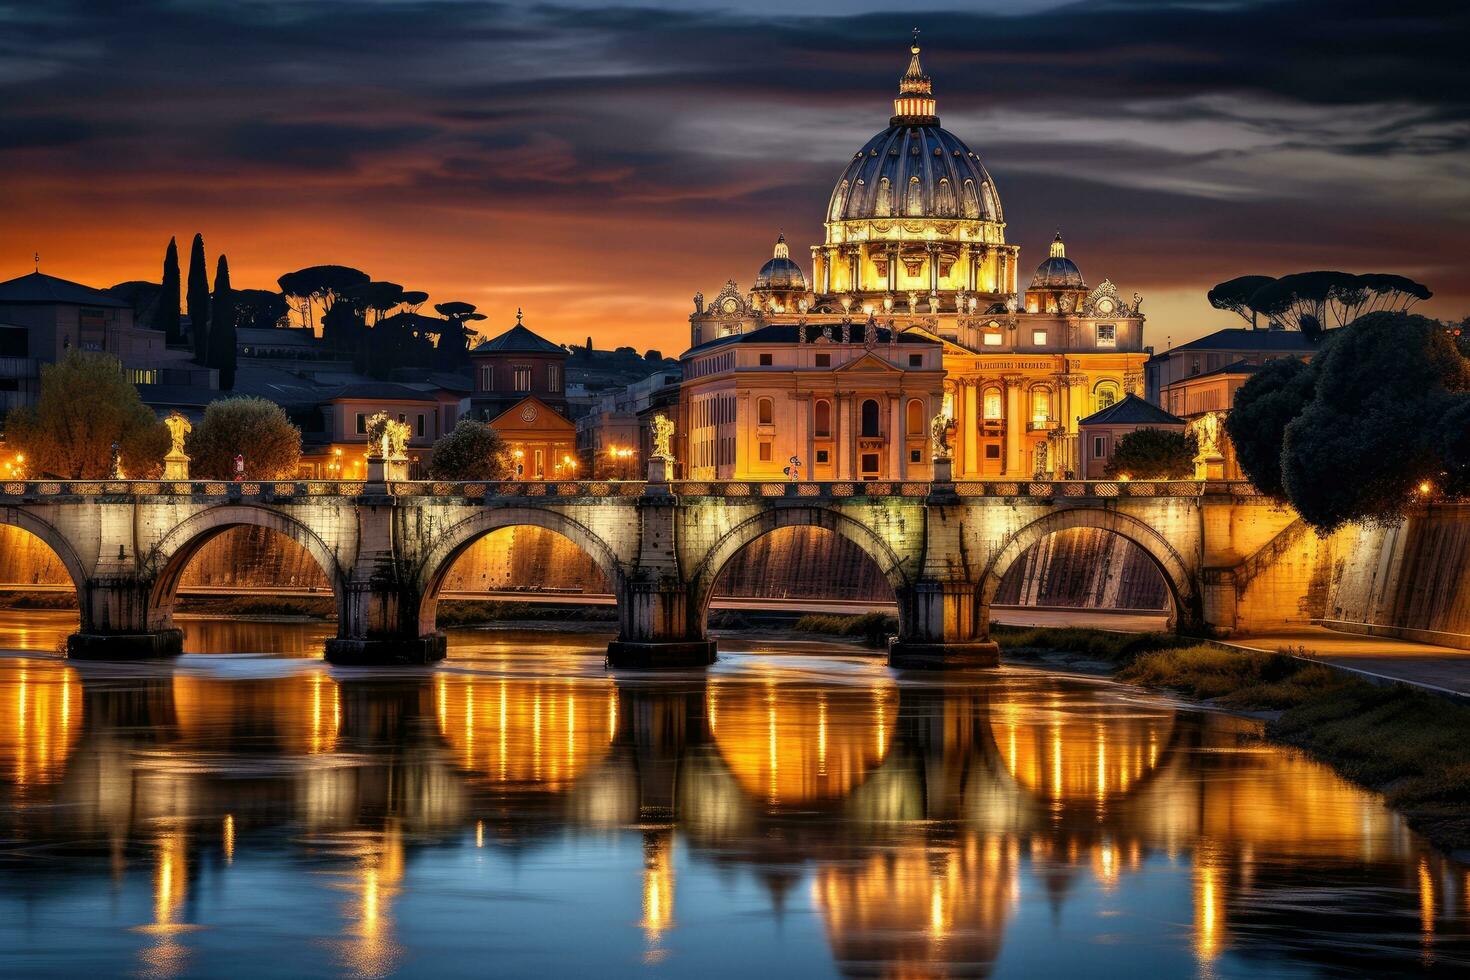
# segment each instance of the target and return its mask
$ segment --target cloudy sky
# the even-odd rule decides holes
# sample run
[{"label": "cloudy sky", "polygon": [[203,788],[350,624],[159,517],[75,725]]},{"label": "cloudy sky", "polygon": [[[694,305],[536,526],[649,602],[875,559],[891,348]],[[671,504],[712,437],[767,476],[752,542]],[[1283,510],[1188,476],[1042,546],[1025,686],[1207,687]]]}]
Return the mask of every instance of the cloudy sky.
[{"label": "cloudy sky", "polygon": [[746,287],[783,228],[807,268],[831,186],[854,150],[886,125],[910,27],[920,26],[943,123],[978,151],[995,179],[1025,268],[1041,260],[1056,227],[1091,283],[1106,277],[1146,297],[1150,342],[1161,348],[1231,322],[1202,299],[1211,283],[1237,275],[1323,268],[1408,273],[1438,293],[1422,310],[1441,317],[1470,315],[1470,58],[1470,8],[1455,2],[1332,0],[1039,0],[800,3],[795,0],[485,3],[450,0],[0,1],[0,280],[29,271],[36,250],[47,272],[97,285],[157,276],[167,238],[203,232],[209,253],[227,252],[236,286],[271,286],[281,273],[310,264],[344,263],[447,300],[477,302],[499,329],[523,306],[528,324],[553,339],[683,349],[691,296],[733,277]]}]

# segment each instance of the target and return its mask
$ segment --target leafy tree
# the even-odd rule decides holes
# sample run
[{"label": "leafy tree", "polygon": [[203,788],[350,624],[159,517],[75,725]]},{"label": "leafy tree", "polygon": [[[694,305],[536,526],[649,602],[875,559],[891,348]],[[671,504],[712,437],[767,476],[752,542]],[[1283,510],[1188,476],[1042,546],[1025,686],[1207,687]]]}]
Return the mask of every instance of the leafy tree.
[{"label": "leafy tree", "polygon": [[1253,296],[1265,286],[1275,281],[1272,277],[1261,275],[1246,275],[1217,284],[1207,295],[1209,301],[1214,308],[1235,313],[1250,323],[1254,329],[1258,324],[1258,310],[1250,304]]},{"label": "leafy tree", "polygon": [[[1378,312],[1360,318],[1341,332],[1319,361],[1313,401],[1286,427],[1282,458],[1282,485],[1291,503],[1308,523],[1324,533],[1354,520],[1393,520],[1405,512],[1421,483],[1443,480],[1448,465],[1458,465],[1463,440],[1447,439],[1446,425],[1470,418],[1465,406],[1470,390],[1470,366],[1439,323],[1420,316]],[[1458,487],[1462,478],[1455,472],[1450,479]]]},{"label": "leafy tree", "polygon": [[1311,365],[1295,358],[1285,357],[1267,361],[1237,392],[1233,409],[1225,418],[1225,429],[1234,447],[1240,467],[1252,484],[1262,493],[1279,498],[1284,497],[1281,472],[1281,458],[1286,426],[1303,411],[1313,398],[1316,373]]},{"label": "leafy tree", "polygon": [[1198,445],[1194,436],[1174,431],[1142,427],[1119,438],[1105,469],[1109,477],[1127,476],[1133,479],[1153,480],[1160,479],[1184,479],[1193,476],[1195,458],[1198,454]]},{"label": "leafy tree", "polygon": [[113,475],[113,444],[118,446],[125,474],[131,478],[151,478],[161,473],[163,457],[172,445],[167,429],[141,400],[135,386],[128,381],[115,357],[100,353],[72,351],[56,364],[43,366],[39,396],[34,406],[17,408],[8,415],[6,430],[7,444],[26,455],[31,472],[67,479],[104,479]]},{"label": "leafy tree", "polygon": [[201,365],[207,363],[208,348],[207,339],[210,304],[210,293],[208,283],[203,239],[202,234],[196,233],[192,244],[186,301],[191,324],[194,360]]},{"label": "leafy tree", "polygon": [[261,398],[237,396],[211,402],[206,408],[202,422],[194,427],[186,442],[186,451],[191,458],[191,475],[203,479],[228,480],[234,478],[234,461],[237,454],[245,457],[245,477],[260,480],[286,479],[295,476],[301,453],[301,432],[289,420],[279,405]]},{"label": "leafy tree", "polygon": [[481,421],[466,417],[460,419],[455,428],[434,443],[429,464],[430,478],[445,480],[490,481],[508,479],[512,471],[510,454],[504,442],[496,431]]},{"label": "leafy tree", "polygon": [[[282,276],[277,282],[286,298],[296,300],[296,309],[304,326],[315,331],[315,308],[321,306],[323,324],[323,338],[327,339],[328,327],[326,320],[349,290],[370,281],[370,277],[360,270],[338,265],[311,266]],[[342,333],[341,317],[333,323],[333,333]],[[350,330],[355,314],[346,318],[346,329]]]},{"label": "leafy tree", "polygon": [[425,291],[411,290],[403,292],[402,301],[403,306],[410,312],[417,313],[422,304],[427,301],[429,294]]},{"label": "leafy tree", "polygon": [[1432,294],[1425,286],[1405,277],[1380,273],[1357,275],[1335,271],[1315,271],[1288,275],[1265,284],[1249,300],[1249,306],[1290,327],[1295,327],[1312,336],[1320,336],[1325,329],[1344,326],[1371,312],[1404,312],[1419,300],[1429,298]]},{"label": "leafy tree", "polygon": [[166,333],[166,345],[178,345],[183,342],[180,318],[180,272],[176,239],[171,237],[164,260],[161,290],[152,327]]},{"label": "leafy tree", "polygon": [[147,281],[127,281],[109,287],[105,292],[129,304],[133,310],[135,324],[141,326],[155,326],[162,289],[160,284]]},{"label": "leafy tree", "polygon": [[218,259],[208,341],[208,365],[219,370],[219,386],[221,390],[232,391],[235,379],[237,357],[235,320],[236,316],[235,295],[230,285],[227,257],[222,252]]},{"label": "leafy tree", "polygon": [[234,290],[235,324],[237,328],[244,327],[259,329],[272,329],[288,324],[289,305],[280,293],[257,289]]}]

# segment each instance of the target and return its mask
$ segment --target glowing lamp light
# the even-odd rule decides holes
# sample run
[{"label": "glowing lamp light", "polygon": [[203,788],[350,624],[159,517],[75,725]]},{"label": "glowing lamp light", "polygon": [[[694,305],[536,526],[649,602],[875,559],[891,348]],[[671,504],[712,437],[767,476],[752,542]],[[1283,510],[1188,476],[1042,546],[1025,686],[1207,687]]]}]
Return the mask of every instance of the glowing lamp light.
[{"label": "glowing lamp light", "polygon": [[1427,496],[1431,494],[1433,490],[1433,485],[1428,481],[1422,481],[1418,486],[1418,492],[1423,496]]}]

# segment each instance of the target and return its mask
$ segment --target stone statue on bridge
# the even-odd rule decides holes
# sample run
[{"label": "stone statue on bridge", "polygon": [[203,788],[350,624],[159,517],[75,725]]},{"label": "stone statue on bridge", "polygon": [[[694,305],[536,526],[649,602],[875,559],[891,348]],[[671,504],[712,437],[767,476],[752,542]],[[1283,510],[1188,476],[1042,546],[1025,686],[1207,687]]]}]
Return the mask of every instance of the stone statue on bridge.
[{"label": "stone statue on bridge", "polygon": [[672,440],[675,430],[674,424],[663,412],[653,416],[651,423],[653,431],[653,447],[652,458],[672,462],[674,458],[672,447]]},{"label": "stone statue on bridge", "polygon": [[941,413],[933,417],[931,421],[931,454],[933,460],[948,460],[952,458],[953,450],[950,444],[950,436],[955,424],[954,420]]},{"label": "stone statue on bridge", "polygon": [[410,436],[410,429],[407,423],[395,420],[385,412],[379,412],[369,417],[366,424],[368,439],[368,481],[373,482],[392,480],[402,480],[407,478],[407,447]]},{"label": "stone statue on bridge", "polygon": [[171,448],[164,458],[164,480],[188,480],[190,458],[184,451],[185,441],[192,428],[190,421],[181,413],[175,409],[164,421],[164,425],[168,428],[171,439]]}]

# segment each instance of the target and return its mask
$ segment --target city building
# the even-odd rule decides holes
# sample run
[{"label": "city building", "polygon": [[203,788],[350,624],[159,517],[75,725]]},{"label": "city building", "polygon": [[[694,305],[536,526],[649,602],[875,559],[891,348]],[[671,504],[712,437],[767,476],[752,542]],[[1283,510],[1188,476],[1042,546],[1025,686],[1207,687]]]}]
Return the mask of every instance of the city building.
[{"label": "city building", "polygon": [[677,367],[658,371],[637,382],[604,394],[590,412],[576,419],[577,447],[585,472],[600,478],[626,479],[641,478],[653,448],[653,417],[661,412],[672,419],[678,416],[681,373]]},{"label": "city building", "polygon": [[1199,445],[1199,455],[1196,462],[1196,477],[1203,479],[1245,480],[1231,441],[1224,427],[1224,420],[1233,406],[1236,393],[1260,368],[1261,364],[1240,360],[1216,369],[1182,379],[1167,386],[1163,391],[1164,409],[1184,419]]},{"label": "city building", "polygon": [[567,410],[566,391],[566,350],[538,335],[523,324],[522,313],[518,309],[516,324],[504,332],[476,346],[470,353],[474,388],[467,400],[465,413],[485,421],[496,419],[528,397],[534,396],[542,405],[564,416]]},{"label": "city building", "polygon": [[838,178],[826,207],[824,241],[812,247],[813,276],[803,274],[782,236],[746,294],[730,279],[711,301],[695,295],[690,348],[683,356],[679,457],[691,478],[768,478],[781,475],[795,455],[807,477],[847,479],[923,479],[929,474],[932,417],[946,416],[956,478],[1064,476],[1079,469],[1078,421],[1144,388],[1144,319],[1137,294],[1126,301],[1109,279],[1090,287],[1059,234],[1028,283],[1022,283],[1020,247],[1006,240],[1006,224],[997,187],[975,151],[939,124],[933,87],[914,44],[888,126],[857,150]]},{"label": "city building", "polygon": [[541,480],[574,479],[581,473],[582,467],[577,454],[575,425],[559,412],[534,394],[524,398],[487,423],[501,436],[512,456],[514,478]]},{"label": "city building", "polygon": [[1186,421],[1169,413],[1138,396],[1130,393],[1120,401],[1106,407],[1079,421],[1078,427],[1081,438],[1081,459],[1080,478],[1091,480],[1108,479],[1106,468],[1121,438],[1142,429],[1153,429],[1184,433],[1187,427]]},{"label": "city building", "polygon": [[1193,341],[1153,354],[1145,364],[1146,398],[1156,404],[1166,406],[1172,405],[1170,391],[1172,386],[1237,363],[1260,365],[1273,358],[1290,357],[1309,360],[1320,350],[1320,341],[1315,342],[1298,330],[1287,330],[1276,327],[1258,329],[1241,327],[1222,329]]},{"label": "city building", "polygon": [[395,383],[369,381],[348,385],[322,398],[320,405],[321,427],[303,433],[303,447],[299,472],[304,477],[326,479],[365,478],[368,447],[368,421],[380,411],[409,426],[408,452],[410,477],[420,477],[434,442],[442,435],[440,402],[434,393]]}]

